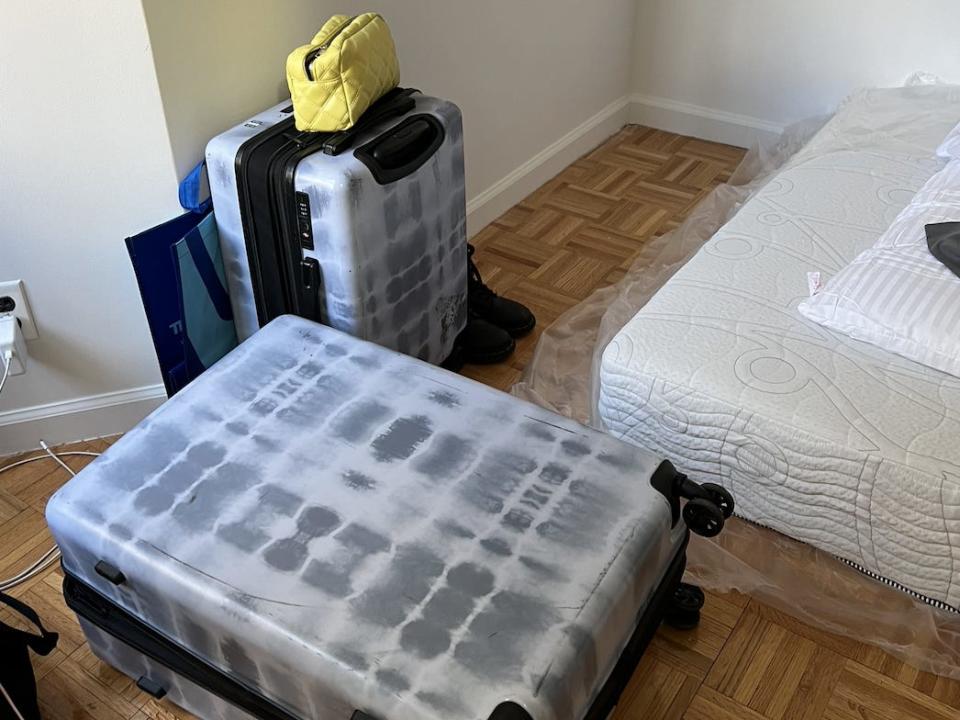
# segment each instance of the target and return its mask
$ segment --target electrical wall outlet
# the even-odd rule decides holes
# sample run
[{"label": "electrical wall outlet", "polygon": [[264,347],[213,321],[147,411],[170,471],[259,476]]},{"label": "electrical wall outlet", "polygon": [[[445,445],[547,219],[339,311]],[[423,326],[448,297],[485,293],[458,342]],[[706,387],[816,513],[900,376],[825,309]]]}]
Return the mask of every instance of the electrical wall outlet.
[{"label": "electrical wall outlet", "polygon": [[23,280],[14,280],[12,281],[0,282],[0,314],[11,313],[19,320],[23,338],[28,341],[38,339],[38,331],[26,295]]},{"label": "electrical wall outlet", "polygon": [[[0,314],[0,364],[8,363],[7,376],[13,376],[24,374],[27,370],[27,360],[28,356],[23,335],[17,318],[12,313]],[[8,353],[12,356],[7,358]]]}]

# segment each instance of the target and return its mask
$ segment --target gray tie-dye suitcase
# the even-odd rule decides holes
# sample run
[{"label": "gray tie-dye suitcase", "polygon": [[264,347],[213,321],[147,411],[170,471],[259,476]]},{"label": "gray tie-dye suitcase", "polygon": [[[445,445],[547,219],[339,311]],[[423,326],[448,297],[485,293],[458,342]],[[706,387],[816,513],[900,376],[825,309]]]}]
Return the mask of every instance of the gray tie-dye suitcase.
[{"label": "gray tie-dye suitcase", "polygon": [[[285,316],[270,323],[132,430],[60,490],[48,503],[47,520],[62,551],[66,601],[78,614],[93,651],[157,696],[163,695],[203,718],[316,718],[558,720],[606,717],[665,612],[695,625],[703,594],[681,585],[690,513],[679,511],[684,477],[650,453],[462,377],[297,317]],[[700,530],[719,531],[721,520]]]},{"label": "gray tie-dye suitcase", "polygon": [[449,356],[466,321],[466,218],[462,123],[459,109],[453,103],[398,88],[373,105],[352,130],[342,133],[305,133],[296,131],[289,102],[279,104],[210,140],[206,152],[208,173],[238,337],[243,340],[274,318],[290,312],[437,365]]}]

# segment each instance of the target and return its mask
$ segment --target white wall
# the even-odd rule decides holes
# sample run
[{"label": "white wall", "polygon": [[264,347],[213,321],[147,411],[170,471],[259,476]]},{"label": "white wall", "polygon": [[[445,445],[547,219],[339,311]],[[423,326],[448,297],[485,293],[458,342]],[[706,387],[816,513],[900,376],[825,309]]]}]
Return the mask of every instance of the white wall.
[{"label": "white wall", "polygon": [[[402,84],[454,100],[464,112],[468,198],[476,197],[581,124],[621,101],[628,91],[636,0],[527,0],[521,3],[497,0],[483,2],[423,0],[328,0],[268,2],[261,0],[144,0],[174,155],[181,173],[199,160],[208,138],[286,96],[283,62],[291,48],[307,42],[330,13],[382,12],[390,25],[399,51]],[[506,198],[489,198],[493,204],[471,222],[473,230],[516,201],[510,192]],[[625,111],[611,121],[607,116],[586,142],[597,142],[624,123]],[[554,162],[520,188],[528,191],[563,167]]]},{"label": "white wall", "polygon": [[179,176],[183,175],[203,158],[204,146],[209,138],[288,96],[284,72],[285,57],[292,48],[309,40],[312,28],[318,28],[338,4],[332,0],[287,0],[266,2],[260,0],[142,0],[174,158]]},{"label": "white wall", "polygon": [[682,130],[697,130],[696,120],[681,115],[708,111],[701,128],[705,132],[731,132],[723,123],[733,121],[764,131],[833,109],[845,96],[858,87],[898,85],[918,69],[960,83],[960,42],[956,41],[960,20],[960,4],[954,0],[806,0],[798,3],[781,0],[639,0],[633,85],[638,114]]},{"label": "white wall", "polygon": [[[170,191],[175,175],[142,10],[139,3],[102,0],[67,3],[50,0],[6,0],[0,4],[0,280],[23,278],[41,336],[29,344],[30,362],[28,374],[10,378],[0,397],[0,454],[16,447],[35,446],[39,437],[59,440],[110,431],[110,422],[125,424],[124,412],[142,412],[140,387],[156,385],[160,378],[123,239],[169,215],[178,207]],[[29,421],[53,413],[88,409],[92,395],[95,403],[127,403],[106,426],[96,420],[66,430],[59,420]],[[72,403],[51,408],[29,409],[66,400]]]},{"label": "white wall", "polygon": [[427,1],[239,0],[85,0],[76,4],[45,0],[7,0],[0,4],[0,279],[24,278],[43,339],[30,344],[31,366],[27,376],[12,378],[0,397],[0,453],[35,446],[40,437],[58,441],[123,430],[162,398],[156,362],[122,238],[176,214],[176,180],[200,158],[208,138],[286,96],[284,62],[288,51],[309,39],[330,13],[378,10],[389,19],[399,50],[403,84],[455,100],[464,112],[471,229],[476,230],[626,122],[636,0]]}]

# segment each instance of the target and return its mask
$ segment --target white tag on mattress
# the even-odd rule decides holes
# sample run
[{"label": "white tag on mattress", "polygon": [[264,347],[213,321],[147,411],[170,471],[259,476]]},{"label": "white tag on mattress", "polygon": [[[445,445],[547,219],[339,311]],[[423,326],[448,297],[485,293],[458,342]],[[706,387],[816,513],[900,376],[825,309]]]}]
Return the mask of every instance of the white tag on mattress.
[{"label": "white tag on mattress", "polygon": [[819,272],[808,272],[807,275],[808,288],[810,297],[814,296],[820,292],[822,288],[821,273]]}]

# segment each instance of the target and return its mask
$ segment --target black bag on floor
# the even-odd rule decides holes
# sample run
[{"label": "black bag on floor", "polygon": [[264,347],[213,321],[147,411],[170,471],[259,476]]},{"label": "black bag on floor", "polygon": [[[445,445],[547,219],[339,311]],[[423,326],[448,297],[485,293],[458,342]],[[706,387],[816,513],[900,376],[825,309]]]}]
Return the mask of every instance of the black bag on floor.
[{"label": "black bag on floor", "polygon": [[30,650],[42,656],[49,654],[57,644],[59,634],[45,630],[35,611],[24,603],[0,591],[0,603],[8,606],[28,620],[40,630],[39,635],[17,629],[0,622],[0,697],[0,720],[40,720],[36,683],[30,656]]}]

